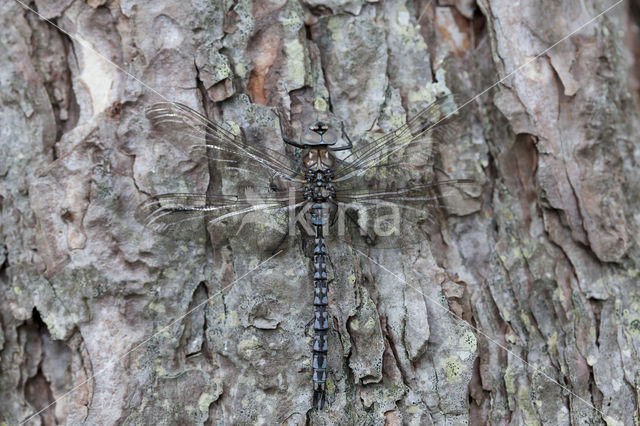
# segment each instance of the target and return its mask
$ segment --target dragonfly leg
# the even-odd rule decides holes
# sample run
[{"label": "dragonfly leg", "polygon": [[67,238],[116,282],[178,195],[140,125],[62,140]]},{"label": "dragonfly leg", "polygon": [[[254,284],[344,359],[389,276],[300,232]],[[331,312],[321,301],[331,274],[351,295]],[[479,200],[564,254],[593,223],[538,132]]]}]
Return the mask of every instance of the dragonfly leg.
[{"label": "dragonfly leg", "polygon": [[288,226],[285,233],[283,236],[275,247],[272,252],[272,254],[275,254],[279,249],[285,241],[286,239],[289,235],[289,228]]},{"label": "dragonfly leg", "polygon": [[348,145],[342,147],[336,148],[331,148],[330,150],[335,152],[336,151],[348,150],[352,149],[353,145],[352,141],[345,129],[344,124],[344,122],[341,122],[341,127],[343,136],[345,137],[348,142]]},{"label": "dragonfly leg", "polygon": [[282,124],[282,119],[280,113],[276,111],[275,113],[278,118],[279,126],[282,140],[287,144],[291,145],[298,148],[304,148],[304,146],[298,143],[293,141],[285,136]]},{"label": "dragonfly leg", "polygon": [[359,229],[360,233],[360,234],[365,240],[367,244],[373,244],[375,239],[376,238],[371,236],[369,231],[361,226],[359,222],[357,217],[355,217],[353,211],[350,210],[345,212],[345,216]]}]

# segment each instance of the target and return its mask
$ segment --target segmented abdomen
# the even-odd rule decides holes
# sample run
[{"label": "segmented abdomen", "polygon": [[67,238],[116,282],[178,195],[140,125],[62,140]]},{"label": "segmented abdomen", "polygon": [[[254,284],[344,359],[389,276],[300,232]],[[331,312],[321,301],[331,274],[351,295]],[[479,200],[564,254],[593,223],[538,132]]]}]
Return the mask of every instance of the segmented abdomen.
[{"label": "segmented abdomen", "polygon": [[328,324],[328,314],[327,307],[328,303],[327,290],[326,255],[327,255],[323,231],[323,224],[327,224],[325,220],[320,219],[322,213],[317,210],[317,203],[312,210],[312,219],[314,223],[315,229],[314,266],[314,307],[315,311],[314,332],[315,330],[313,349],[313,406],[317,409],[323,409],[326,397],[327,342]]}]

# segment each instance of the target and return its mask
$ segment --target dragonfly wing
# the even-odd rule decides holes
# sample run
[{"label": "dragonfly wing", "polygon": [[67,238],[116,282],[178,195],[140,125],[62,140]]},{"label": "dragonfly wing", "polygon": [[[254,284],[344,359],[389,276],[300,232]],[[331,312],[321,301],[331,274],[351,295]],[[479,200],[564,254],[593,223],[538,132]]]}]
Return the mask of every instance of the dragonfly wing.
[{"label": "dragonfly wing", "polygon": [[423,174],[432,167],[437,145],[447,140],[454,139],[460,128],[454,118],[455,105],[453,95],[447,95],[437,99],[402,126],[381,137],[364,143],[356,148],[345,158],[341,161],[335,172],[335,181],[341,184],[345,183],[352,187],[360,186],[366,188],[370,185],[366,183],[376,179],[387,181],[404,176],[404,178],[417,178],[419,174]]},{"label": "dragonfly wing", "polygon": [[334,233],[340,234],[341,229],[350,243],[357,246],[374,246],[378,248],[394,248],[417,244],[426,239],[425,230],[435,224],[439,210],[445,208],[446,198],[456,193],[465,187],[475,185],[471,180],[449,180],[417,185],[405,188],[382,190],[338,189],[336,196],[338,207],[338,227],[334,226]]},{"label": "dragonfly wing", "polygon": [[352,151],[350,155],[339,161],[334,174],[337,190],[338,211],[344,210],[344,220],[352,225],[351,235],[353,242],[364,241],[377,247],[396,247],[419,242],[427,237],[420,228],[434,222],[437,210],[442,208],[443,200],[454,186],[469,183],[462,180],[435,181],[434,162],[439,144],[456,138],[461,128],[460,123],[453,117],[456,112],[454,95],[447,95],[438,98],[400,127],[379,138],[363,143]]},{"label": "dragonfly wing", "polygon": [[234,130],[230,125],[217,123],[183,104],[170,102],[162,102],[155,104],[148,108],[146,114],[155,129],[159,131],[163,138],[194,159],[207,158],[219,162],[221,167],[232,167],[249,169],[252,174],[286,177],[290,179],[298,173],[298,168],[294,166],[288,157],[278,152],[247,140],[239,128]]},{"label": "dragonfly wing", "polygon": [[296,210],[302,207],[301,194],[295,191],[280,192],[256,193],[248,192],[241,196],[236,195],[179,193],[161,194],[149,198],[139,205],[136,211],[136,219],[148,228],[158,233],[181,239],[193,239],[195,235],[202,235],[206,228],[215,246],[220,246],[234,239],[242,240],[249,250],[270,251],[289,234],[290,219],[295,216]]}]

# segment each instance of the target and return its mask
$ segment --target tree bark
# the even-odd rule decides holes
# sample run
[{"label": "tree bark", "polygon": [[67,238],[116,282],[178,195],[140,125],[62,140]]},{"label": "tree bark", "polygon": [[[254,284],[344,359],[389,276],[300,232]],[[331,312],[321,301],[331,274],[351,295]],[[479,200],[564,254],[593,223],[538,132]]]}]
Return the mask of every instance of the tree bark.
[{"label": "tree bark", "polygon": [[[640,167],[638,104],[640,5],[637,0],[614,5],[614,1],[396,0],[375,2],[327,0],[150,1],[66,0],[30,2],[40,17],[11,0],[0,5],[0,207],[0,422],[38,424],[416,424],[638,424],[640,378],[640,250]],[[328,406],[322,412],[311,410],[312,264],[301,248],[289,249],[267,261],[247,248],[260,247],[269,236],[231,239],[227,248],[214,250],[204,229],[199,238],[183,242],[152,234],[134,219],[135,208],[149,193],[213,191],[226,181],[211,165],[192,162],[170,145],[154,140],[144,108],[163,99],[182,102],[216,120],[231,122],[266,146],[284,153],[272,107],[280,108],[295,135],[319,113],[342,119],[354,139],[396,127],[440,93],[454,93],[459,110],[456,137],[439,146],[437,168],[452,178],[472,179],[476,184],[443,199],[444,205],[420,249],[370,251],[364,256],[342,244],[330,252]]]}]

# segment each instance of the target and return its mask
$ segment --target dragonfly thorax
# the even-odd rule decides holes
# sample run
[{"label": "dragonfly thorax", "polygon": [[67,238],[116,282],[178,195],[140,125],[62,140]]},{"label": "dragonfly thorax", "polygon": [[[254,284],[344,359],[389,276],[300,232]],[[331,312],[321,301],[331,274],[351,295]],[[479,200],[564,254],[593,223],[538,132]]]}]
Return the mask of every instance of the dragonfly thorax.
[{"label": "dragonfly thorax", "polygon": [[335,186],[332,182],[333,178],[333,171],[328,167],[326,168],[307,168],[305,174],[306,185],[304,186],[303,193],[305,199],[319,203],[325,202],[334,198],[335,194]]},{"label": "dragonfly thorax", "polygon": [[305,153],[303,160],[303,168],[308,171],[313,170],[315,171],[325,169],[331,169],[335,162],[335,158],[333,153],[328,150],[324,149],[311,149]]},{"label": "dragonfly thorax", "polygon": [[327,150],[310,150],[304,154],[303,163],[303,167],[305,171],[305,178],[307,182],[303,191],[305,199],[317,202],[324,202],[331,199],[335,196],[335,188],[332,182],[333,178],[333,172],[332,168],[335,162],[335,158],[333,153]]},{"label": "dragonfly thorax", "polygon": [[[320,179],[308,181],[303,190],[303,195],[305,199],[319,203],[325,202],[331,200],[335,197],[335,186],[329,181],[319,178]],[[317,174],[319,175],[322,173],[318,172]]]}]

